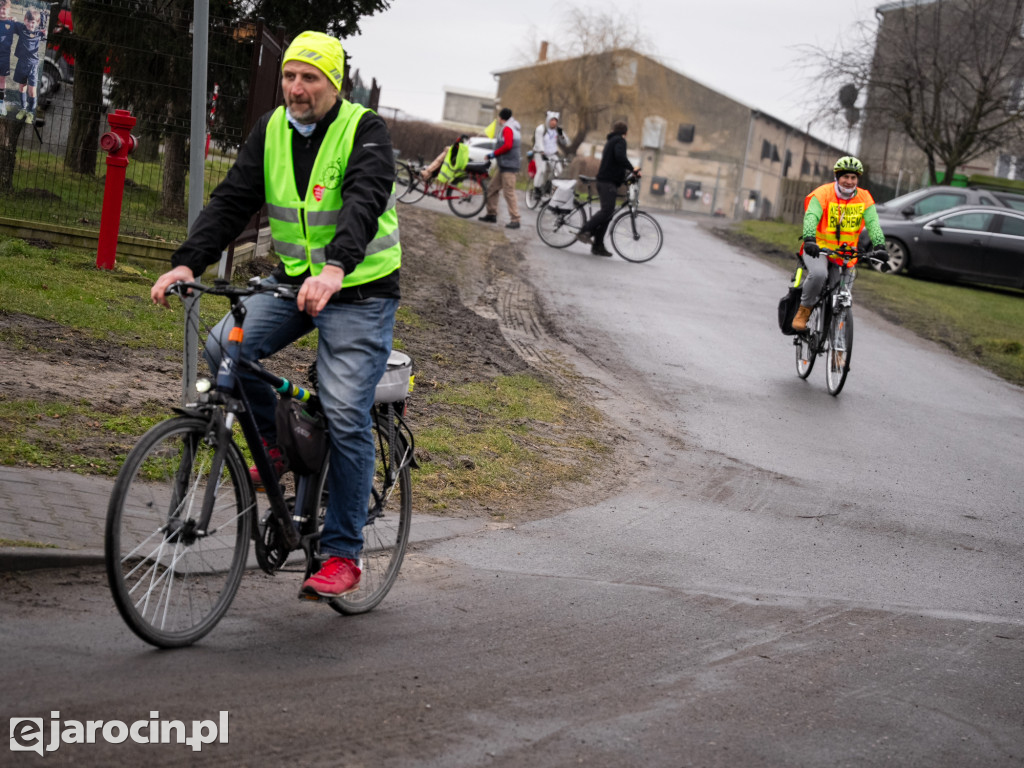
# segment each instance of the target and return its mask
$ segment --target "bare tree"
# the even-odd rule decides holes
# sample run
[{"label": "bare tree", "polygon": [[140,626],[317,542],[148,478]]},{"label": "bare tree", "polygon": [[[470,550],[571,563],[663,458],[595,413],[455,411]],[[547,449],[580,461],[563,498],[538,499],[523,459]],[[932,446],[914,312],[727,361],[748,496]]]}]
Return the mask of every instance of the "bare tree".
[{"label": "bare tree", "polygon": [[[571,137],[567,152],[575,153],[590,131],[597,129],[607,112],[623,103],[623,92],[616,85],[622,69],[632,59],[628,51],[642,53],[650,47],[633,18],[611,12],[596,12],[574,5],[565,15],[563,25],[555,36],[558,40],[548,46],[546,60],[538,63],[532,75],[531,86],[544,103],[561,110]],[[529,57],[533,60],[539,47],[533,46]]]},{"label": "bare tree", "polygon": [[957,168],[991,151],[1021,143],[1024,138],[1024,40],[1020,39],[1024,14],[1024,0],[936,0],[932,2],[910,2],[883,12],[874,41],[869,26],[862,26],[860,39],[851,42],[850,48],[829,53],[815,52],[823,61],[823,78],[829,85],[820,92],[830,98],[840,86],[854,84],[867,93],[862,147],[887,130],[900,131],[923,153],[932,183],[937,183],[939,170],[944,171],[944,183],[950,183]]}]

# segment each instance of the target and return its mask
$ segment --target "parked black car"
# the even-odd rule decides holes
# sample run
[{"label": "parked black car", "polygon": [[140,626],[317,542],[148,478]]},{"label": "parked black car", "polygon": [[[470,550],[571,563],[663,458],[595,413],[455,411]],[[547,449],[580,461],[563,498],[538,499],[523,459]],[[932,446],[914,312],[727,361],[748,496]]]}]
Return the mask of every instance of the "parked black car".
[{"label": "parked black car", "polygon": [[954,279],[1024,288],[1024,211],[989,204],[961,206],[908,219],[888,219],[881,222],[886,238],[890,270],[895,273],[906,271],[925,276]]}]

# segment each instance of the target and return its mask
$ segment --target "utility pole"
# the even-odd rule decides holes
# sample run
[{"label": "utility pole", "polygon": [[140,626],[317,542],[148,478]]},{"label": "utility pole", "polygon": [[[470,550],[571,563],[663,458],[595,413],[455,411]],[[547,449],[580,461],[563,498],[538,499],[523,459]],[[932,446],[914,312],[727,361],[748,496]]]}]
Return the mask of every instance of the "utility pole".
[{"label": "utility pole", "polygon": [[[209,0],[194,0],[190,150],[190,164],[188,224],[189,233],[203,207],[204,195],[206,114],[206,95],[209,41]],[[185,298],[184,358],[183,362],[182,403],[194,402],[196,396],[195,386],[198,361],[199,295]]]}]

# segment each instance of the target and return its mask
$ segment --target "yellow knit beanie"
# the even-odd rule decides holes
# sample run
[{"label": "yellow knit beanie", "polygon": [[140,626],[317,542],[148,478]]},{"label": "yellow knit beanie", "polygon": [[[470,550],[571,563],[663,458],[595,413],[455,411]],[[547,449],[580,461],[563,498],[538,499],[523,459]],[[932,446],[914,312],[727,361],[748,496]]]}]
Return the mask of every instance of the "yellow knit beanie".
[{"label": "yellow knit beanie", "polygon": [[339,40],[324,33],[312,31],[304,31],[296,37],[286,50],[282,62],[282,68],[285,63],[293,60],[309,64],[321,70],[336,89],[341,90],[344,77],[344,66],[345,56],[343,48]]}]

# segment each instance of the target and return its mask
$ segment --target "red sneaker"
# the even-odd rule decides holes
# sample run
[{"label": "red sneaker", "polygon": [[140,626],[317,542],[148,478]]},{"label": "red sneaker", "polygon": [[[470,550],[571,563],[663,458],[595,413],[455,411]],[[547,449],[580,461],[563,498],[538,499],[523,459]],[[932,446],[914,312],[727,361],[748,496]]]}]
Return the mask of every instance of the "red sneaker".
[{"label": "red sneaker", "polygon": [[[279,479],[286,470],[286,461],[280,449],[276,447],[268,447],[268,455],[271,460],[274,471]],[[250,477],[257,491],[262,491],[265,489],[257,468],[253,466],[249,468]],[[267,447],[267,443],[265,439],[262,444]]]},{"label": "red sneaker", "polygon": [[337,557],[330,557],[319,571],[305,581],[300,591],[300,595],[320,596],[329,598],[343,595],[358,590],[361,570],[353,559]]}]

